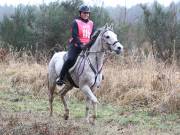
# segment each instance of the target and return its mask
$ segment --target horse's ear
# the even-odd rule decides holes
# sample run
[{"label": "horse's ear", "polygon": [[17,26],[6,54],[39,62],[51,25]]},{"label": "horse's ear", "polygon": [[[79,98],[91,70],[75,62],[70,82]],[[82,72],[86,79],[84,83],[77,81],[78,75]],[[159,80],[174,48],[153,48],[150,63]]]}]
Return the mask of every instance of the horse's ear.
[{"label": "horse's ear", "polygon": [[108,28],[108,24],[107,22],[104,26],[105,30],[106,29]]},{"label": "horse's ear", "polygon": [[113,28],[114,24],[112,22],[109,27],[110,27],[111,30],[113,30]]}]

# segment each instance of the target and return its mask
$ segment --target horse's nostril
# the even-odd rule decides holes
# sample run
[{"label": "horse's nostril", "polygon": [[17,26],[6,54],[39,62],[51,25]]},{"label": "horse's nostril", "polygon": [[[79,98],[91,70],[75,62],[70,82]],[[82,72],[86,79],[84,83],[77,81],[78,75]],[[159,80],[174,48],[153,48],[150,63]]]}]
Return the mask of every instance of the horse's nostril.
[{"label": "horse's nostril", "polygon": [[118,50],[121,50],[121,47],[117,47]]}]

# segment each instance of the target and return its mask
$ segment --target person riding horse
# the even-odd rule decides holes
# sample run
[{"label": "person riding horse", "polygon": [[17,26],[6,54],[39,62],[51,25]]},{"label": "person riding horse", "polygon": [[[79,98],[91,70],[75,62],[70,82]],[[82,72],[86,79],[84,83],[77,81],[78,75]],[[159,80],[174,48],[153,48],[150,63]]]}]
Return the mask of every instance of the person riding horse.
[{"label": "person riding horse", "polygon": [[95,31],[95,27],[93,21],[89,19],[90,13],[91,13],[90,8],[86,5],[81,5],[79,8],[79,17],[74,20],[71,27],[72,39],[71,37],[70,42],[68,50],[68,56],[67,60],[64,64],[61,71],[59,76],[56,81],[56,84],[61,86],[62,85],[64,84],[64,78],[70,68],[74,65],[77,58],[81,51],[87,48],[88,46],[89,48],[91,44],[90,40],[92,35]]}]

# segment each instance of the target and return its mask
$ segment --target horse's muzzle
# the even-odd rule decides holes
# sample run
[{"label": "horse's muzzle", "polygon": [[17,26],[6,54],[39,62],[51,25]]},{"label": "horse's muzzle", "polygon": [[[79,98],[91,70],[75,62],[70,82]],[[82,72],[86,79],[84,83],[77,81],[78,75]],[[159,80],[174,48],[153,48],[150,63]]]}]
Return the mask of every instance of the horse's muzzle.
[{"label": "horse's muzzle", "polygon": [[121,53],[123,49],[121,47],[117,47],[117,48],[116,52],[115,50],[116,54],[120,54]]}]

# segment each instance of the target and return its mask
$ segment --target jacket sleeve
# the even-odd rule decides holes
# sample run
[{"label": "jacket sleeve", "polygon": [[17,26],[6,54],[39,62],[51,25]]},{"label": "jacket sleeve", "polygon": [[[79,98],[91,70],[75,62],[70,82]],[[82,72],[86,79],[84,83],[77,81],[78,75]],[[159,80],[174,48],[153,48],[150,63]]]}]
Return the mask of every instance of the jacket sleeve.
[{"label": "jacket sleeve", "polygon": [[94,24],[93,23],[93,27],[92,34],[96,31],[96,28]]},{"label": "jacket sleeve", "polygon": [[82,43],[81,43],[79,38],[78,35],[78,26],[75,20],[74,20],[72,24],[72,28],[71,26],[72,30],[72,39],[73,37],[72,43],[76,43],[78,46],[79,48],[80,46]]},{"label": "jacket sleeve", "polygon": [[94,23],[93,22],[93,27],[92,32],[90,36],[92,39],[92,36],[96,30]]}]

